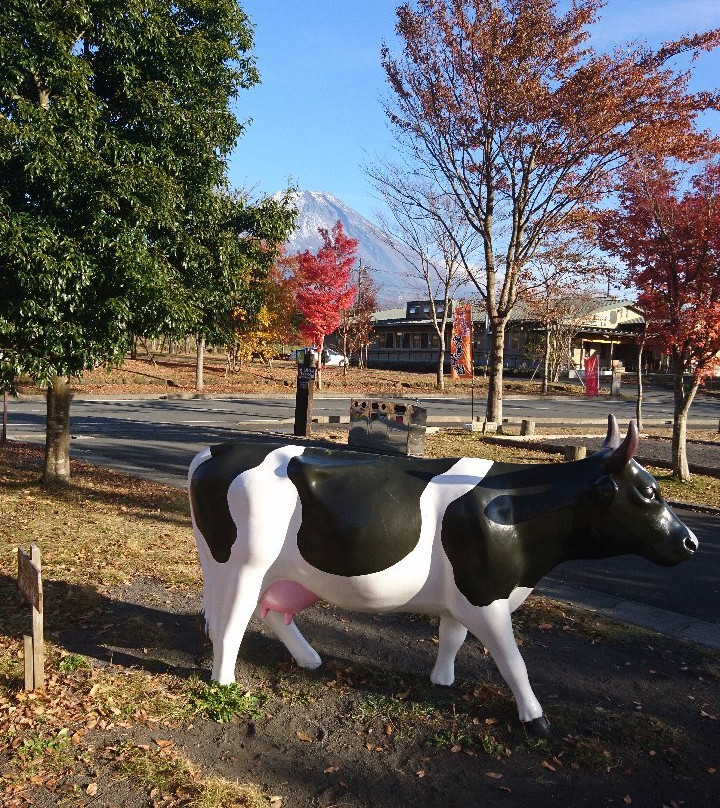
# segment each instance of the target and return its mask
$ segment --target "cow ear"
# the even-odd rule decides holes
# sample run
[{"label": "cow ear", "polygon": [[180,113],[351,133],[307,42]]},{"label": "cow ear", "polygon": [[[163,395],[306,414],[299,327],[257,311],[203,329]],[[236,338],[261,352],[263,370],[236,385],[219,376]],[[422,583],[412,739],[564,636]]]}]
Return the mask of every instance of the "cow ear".
[{"label": "cow ear", "polygon": [[607,433],[602,448],[608,448],[615,449],[620,446],[621,440],[616,418],[611,412],[608,416],[608,424]]},{"label": "cow ear", "polygon": [[595,481],[590,488],[590,493],[593,501],[601,505],[606,505],[611,502],[618,490],[618,486],[614,480],[610,475],[604,475]]},{"label": "cow ear", "polygon": [[630,420],[628,428],[628,432],[622,444],[615,449],[611,455],[607,458],[605,466],[608,473],[611,474],[621,471],[630,461],[634,455],[639,442],[639,435],[635,420]]}]

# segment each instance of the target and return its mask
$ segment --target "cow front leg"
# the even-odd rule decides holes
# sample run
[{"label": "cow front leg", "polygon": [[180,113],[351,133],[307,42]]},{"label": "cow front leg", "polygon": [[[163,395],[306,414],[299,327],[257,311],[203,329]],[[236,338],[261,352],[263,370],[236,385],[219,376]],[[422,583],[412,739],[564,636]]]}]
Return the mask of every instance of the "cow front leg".
[{"label": "cow front leg", "polygon": [[439,631],[439,641],[437,658],[430,677],[432,683],[435,684],[448,686],[453,684],[455,677],[454,665],[456,656],[466,638],[467,628],[452,616],[444,616],[440,618]]},{"label": "cow front leg", "polygon": [[293,620],[287,624],[283,615],[275,611],[269,611],[262,619],[282,642],[300,667],[308,669],[316,669],[322,664],[322,660],[316,651],[307,641],[301,633]]},{"label": "cow front leg", "polygon": [[519,651],[513,632],[510,609],[507,600],[498,600],[488,606],[476,607],[466,623],[471,631],[485,646],[492,656],[499,671],[510,688],[515,698],[520,719],[532,733],[543,736],[549,736],[549,728],[541,706],[532,689],[529,680],[525,663]]}]

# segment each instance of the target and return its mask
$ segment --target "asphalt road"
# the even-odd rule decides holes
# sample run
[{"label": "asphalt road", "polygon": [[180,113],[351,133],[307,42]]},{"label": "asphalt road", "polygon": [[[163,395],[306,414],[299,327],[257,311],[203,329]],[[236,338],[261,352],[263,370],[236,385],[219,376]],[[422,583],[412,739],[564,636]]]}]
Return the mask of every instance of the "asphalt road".
[{"label": "asphalt road", "polygon": [[[295,398],[264,400],[247,397],[211,399],[126,399],[76,400],[72,406],[72,456],[179,487],[184,486],[187,467],[196,452],[207,445],[234,439],[238,430],[258,429],[291,432]],[[546,584],[563,585],[616,596],[720,626],[720,516],[677,511],[700,539],[700,549],[695,557],[675,568],[661,568],[634,556],[590,562],[570,562],[555,569]],[[608,400],[596,401],[507,397],[504,408],[507,417],[560,420],[576,423],[582,419],[601,424],[607,416]],[[11,439],[44,442],[45,406],[41,399],[9,402],[8,434]],[[428,409],[430,423],[469,421],[470,400],[422,398],[416,402]],[[656,393],[644,401],[645,418],[661,421],[673,410],[668,393]],[[313,414],[323,416],[344,416],[350,411],[348,398],[317,397]],[[716,400],[702,399],[693,405],[695,420],[717,425],[719,408]],[[634,403],[613,400],[612,408],[621,423],[634,415]]]}]

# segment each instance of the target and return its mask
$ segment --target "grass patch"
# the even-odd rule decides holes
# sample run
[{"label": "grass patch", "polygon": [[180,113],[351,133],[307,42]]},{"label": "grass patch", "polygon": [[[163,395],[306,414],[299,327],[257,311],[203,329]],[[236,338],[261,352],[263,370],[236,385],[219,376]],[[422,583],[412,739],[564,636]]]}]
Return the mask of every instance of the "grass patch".
[{"label": "grass patch", "polygon": [[262,708],[267,698],[263,692],[253,692],[246,690],[237,684],[221,685],[215,682],[206,684],[198,679],[193,679],[187,689],[188,709],[190,713],[220,723],[226,723],[244,717],[256,720],[264,716]]},{"label": "grass patch", "polygon": [[139,784],[151,794],[170,794],[181,800],[180,804],[195,808],[268,808],[271,804],[257,785],[234,783],[219,777],[203,777],[170,743],[154,750],[149,744],[140,746],[125,744],[116,754],[117,771]]},{"label": "grass patch", "polygon": [[68,654],[60,657],[57,663],[57,669],[62,673],[71,673],[83,669],[92,667],[89,659],[84,656],[76,654]]},{"label": "grass patch", "polygon": [[182,589],[199,587],[201,578],[190,524],[187,498],[184,493],[164,486],[73,461],[73,476],[70,484],[52,493],[44,490],[37,481],[42,449],[21,444],[8,443],[0,448],[0,537],[8,550],[0,556],[0,574],[16,578],[16,559],[11,549],[18,545],[26,548],[36,543],[42,551],[43,577],[46,582],[62,581],[61,604],[55,603],[52,585],[48,587],[46,613],[77,614],[91,609],[97,592],[116,585],[130,583],[137,575],[152,578],[169,587]]},{"label": "grass patch", "polygon": [[401,699],[396,696],[389,696],[381,694],[369,694],[356,706],[354,717],[360,720],[378,720],[392,722],[406,721],[416,719],[429,719],[436,715],[436,709],[427,702],[405,699]]},{"label": "grass patch", "polygon": [[203,783],[193,808],[269,808],[272,804],[257,786],[245,784],[233,783],[223,778],[213,777]]},{"label": "grass patch", "polygon": [[697,474],[693,474],[690,480],[683,483],[666,469],[648,466],[647,470],[655,477],[665,498],[672,501],[678,501],[701,505],[707,505],[720,508],[720,478]]}]

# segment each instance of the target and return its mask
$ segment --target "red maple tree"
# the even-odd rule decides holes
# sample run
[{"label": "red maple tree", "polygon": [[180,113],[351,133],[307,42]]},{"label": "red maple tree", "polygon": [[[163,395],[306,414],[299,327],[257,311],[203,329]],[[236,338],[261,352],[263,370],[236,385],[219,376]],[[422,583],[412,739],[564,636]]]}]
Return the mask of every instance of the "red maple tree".
[{"label": "red maple tree", "polygon": [[325,228],[317,229],[323,242],[316,253],[306,250],[295,257],[295,277],[296,303],[303,316],[299,331],[309,344],[321,351],[326,336],[336,330],[340,324],[342,311],[352,308],[358,288],[351,283],[352,273],[356,258],[357,240],[348,237],[345,233],[341,222],[337,221],[330,232]]},{"label": "red maple tree", "polygon": [[604,247],[623,261],[627,268],[627,283],[638,290],[638,302],[653,325],[653,343],[660,345],[669,356],[674,383],[673,470],[682,480],[690,478],[685,447],[687,415],[699,385],[720,363],[720,162],[703,163],[692,172],[671,167],[667,162],[647,161],[627,169],[619,208],[606,215],[601,239]]}]

